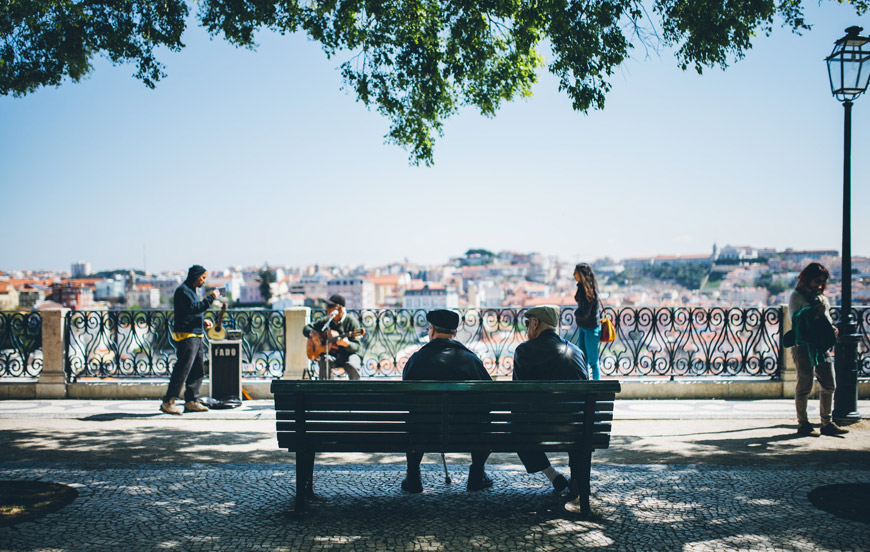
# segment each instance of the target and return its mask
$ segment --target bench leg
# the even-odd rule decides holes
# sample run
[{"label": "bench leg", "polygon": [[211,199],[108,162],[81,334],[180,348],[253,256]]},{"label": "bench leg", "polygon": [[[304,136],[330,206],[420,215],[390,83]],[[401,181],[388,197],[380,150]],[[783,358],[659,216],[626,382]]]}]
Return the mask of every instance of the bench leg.
[{"label": "bench leg", "polygon": [[306,500],[313,496],[313,478],[314,452],[297,452],[296,471],[296,505],[295,510],[298,512],[304,511]]},{"label": "bench leg", "polygon": [[565,509],[573,513],[580,513],[585,516],[591,513],[590,503],[591,485],[591,451],[587,452],[577,453],[570,454],[571,488],[571,496],[575,498],[567,503]]}]

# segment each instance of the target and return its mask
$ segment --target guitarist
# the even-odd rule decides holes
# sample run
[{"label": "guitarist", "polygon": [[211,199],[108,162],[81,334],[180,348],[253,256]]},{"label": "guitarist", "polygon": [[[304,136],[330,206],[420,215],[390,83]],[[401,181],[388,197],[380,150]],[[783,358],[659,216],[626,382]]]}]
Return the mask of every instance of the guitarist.
[{"label": "guitarist", "polygon": [[184,391],[184,412],[203,412],[209,410],[199,400],[199,393],[204,375],[203,366],[203,345],[202,341],[203,329],[208,330],[212,327],[212,323],[204,318],[204,314],[220,295],[217,290],[210,291],[202,300],[197,296],[196,289],[204,286],[207,279],[206,269],[200,265],[194,265],[189,268],[187,278],[176,290],[174,296],[174,330],[171,338],[176,342],[177,361],[172,371],[168,388],[160,407],[160,411],[174,415],[181,415],[182,411],[174,405],[176,398]]},{"label": "guitarist", "polygon": [[[361,345],[357,337],[345,337],[335,341],[336,350],[329,350],[318,359],[319,369],[319,380],[330,380],[331,367],[342,367],[348,375],[349,380],[360,380],[361,359],[359,353]],[[361,328],[359,321],[345,311],[346,302],[344,297],[338,294],[334,294],[327,300],[327,316],[318,319],[303,328],[303,335],[311,340],[314,332],[325,338],[329,330],[333,330],[341,334],[348,334]],[[317,339],[317,334],[312,338]]]}]

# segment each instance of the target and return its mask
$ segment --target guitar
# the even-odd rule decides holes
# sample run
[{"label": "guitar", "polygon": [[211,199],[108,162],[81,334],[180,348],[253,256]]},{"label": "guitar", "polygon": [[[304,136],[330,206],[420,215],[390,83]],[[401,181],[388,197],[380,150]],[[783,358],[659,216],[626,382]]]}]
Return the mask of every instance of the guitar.
[{"label": "guitar", "polygon": [[329,351],[335,351],[339,346],[334,342],[344,338],[354,339],[365,335],[365,328],[360,328],[347,333],[340,334],[335,330],[327,330],[325,340],[322,332],[312,331],[309,336],[306,349],[308,359],[315,362],[320,356]]},{"label": "guitar", "polygon": [[226,340],[227,334],[226,330],[222,327],[222,320],[226,310],[226,304],[225,302],[221,304],[221,309],[215,326],[211,328],[207,331],[207,335],[211,341],[219,341]]}]

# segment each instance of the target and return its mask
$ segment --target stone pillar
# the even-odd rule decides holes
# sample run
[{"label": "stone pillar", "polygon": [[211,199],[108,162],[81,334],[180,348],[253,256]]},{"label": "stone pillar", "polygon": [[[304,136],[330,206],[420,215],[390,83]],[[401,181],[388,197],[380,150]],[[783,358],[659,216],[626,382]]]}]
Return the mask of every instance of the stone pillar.
[{"label": "stone pillar", "polygon": [[53,309],[40,311],[42,326],[42,341],[43,363],[42,370],[36,385],[36,398],[45,399],[60,399],[67,398],[67,392],[66,379],[64,370],[65,362],[64,340],[65,334],[65,316],[69,309]]},{"label": "stone pillar", "polygon": [[[782,394],[783,398],[794,398],[797,375],[791,348],[785,348],[781,346],[781,380],[783,384],[783,390]],[[787,305],[781,305],[782,315],[782,335],[792,329],[791,314]]]},{"label": "stone pillar", "polygon": [[306,307],[297,307],[295,308],[285,309],[285,369],[282,379],[302,379],[305,372],[308,368],[310,363],[306,354],[307,339],[302,334],[303,327],[310,322],[310,309]]}]

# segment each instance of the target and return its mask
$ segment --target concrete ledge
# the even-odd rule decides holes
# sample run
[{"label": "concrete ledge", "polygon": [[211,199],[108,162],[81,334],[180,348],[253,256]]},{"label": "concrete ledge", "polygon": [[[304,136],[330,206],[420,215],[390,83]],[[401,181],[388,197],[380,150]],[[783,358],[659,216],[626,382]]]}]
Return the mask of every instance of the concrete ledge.
[{"label": "concrete ledge", "polygon": [[0,400],[31,399],[36,399],[36,386],[37,384],[35,379],[28,379],[24,381],[0,381]]},{"label": "concrete ledge", "polygon": [[[157,379],[145,381],[98,381],[68,384],[68,399],[88,399],[92,400],[103,399],[162,399],[167,390],[168,380],[164,379]],[[254,399],[273,399],[270,390],[271,380],[255,380],[250,382],[243,380],[242,387]],[[209,383],[207,379],[202,388],[202,396],[208,396],[209,388]],[[7,397],[11,398],[26,398],[24,397]]]},{"label": "concrete ledge", "polygon": [[[780,399],[793,397],[794,382],[737,380],[719,381],[694,380],[656,381],[622,380],[622,390],[617,396],[621,399]],[[15,381],[0,381],[0,400],[19,400],[57,398],[88,400],[117,399],[160,399],[166,391],[168,379],[163,378],[154,380],[110,381],[89,381],[63,385],[37,384],[35,380]],[[255,400],[271,400],[271,380],[243,380],[243,388]],[[870,381],[858,381],[858,399],[870,399]],[[208,396],[208,379],[202,387],[203,396]],[[815,384],[811,398],[818,398],[818,384]]]},{"label": "concrete ledge", "polygon": [[710,382],[688,381],[664,381],[660,382],[622,382],[622,390],[616,397],[623,399],[778,399],[783,398],[783,383],[779,381],[720,381]]}]

